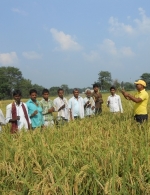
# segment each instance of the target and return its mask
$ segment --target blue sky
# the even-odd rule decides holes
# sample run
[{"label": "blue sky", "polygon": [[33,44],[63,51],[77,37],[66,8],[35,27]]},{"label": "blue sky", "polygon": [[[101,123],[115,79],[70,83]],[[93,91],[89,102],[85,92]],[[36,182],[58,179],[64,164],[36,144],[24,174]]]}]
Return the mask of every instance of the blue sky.
[{"label": "blue sky", "polygon": [[111,72],[112,78],[120,81],[128,81],[133,82],[146,72],[150,73],[150,0],[42,0],[1,0],[0,7],[0,66],[13,66],[18,68],[22,71],[24,78],[32,80],[32,84],[36,83],[45,87],[49,88],[53,86],[60,86],[67,83],[69,87],[90,87],[92,83],[98,79],[98,73],[101,71],[107,71]]}]

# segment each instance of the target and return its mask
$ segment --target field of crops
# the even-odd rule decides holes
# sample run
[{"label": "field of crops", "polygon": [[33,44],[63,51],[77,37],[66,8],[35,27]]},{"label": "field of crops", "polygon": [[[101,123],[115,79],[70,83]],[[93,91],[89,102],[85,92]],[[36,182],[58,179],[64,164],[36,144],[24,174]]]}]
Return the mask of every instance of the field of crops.
[{"label": "field of crops", "polygon": [[[120,115],[115,115],[111,114],[106,106],[106,102],[108,94],[104,94],[103,114],[99,116],[71,122],[59,128],[55,127],[48,129],[23,132],[13,135],[9,134],[9,126],[5,126],[0,134],[0,195],[74,195],[150,195],[150,122],[146,123],[141,126],[137,125],[133,119],[132,113],[133,103],[122,98],[124,113]],[[1,108],[5,114],[5,108],[9,101],[5,101],[0,104]],[[150,103],[148,109],[150,111]]]}]

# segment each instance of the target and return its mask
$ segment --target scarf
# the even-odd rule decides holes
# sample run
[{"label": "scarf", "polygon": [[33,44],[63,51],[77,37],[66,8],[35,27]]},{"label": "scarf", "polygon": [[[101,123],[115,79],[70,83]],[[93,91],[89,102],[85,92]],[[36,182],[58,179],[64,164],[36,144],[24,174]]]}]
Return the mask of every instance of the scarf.
[{"label": "scarf", "polygon": [[[28,115],[25,107],[23,103],[22,102],[22,107],[25,117],[26,120],[28,125],[28,129],[30,129],[30,125]],[[10,124],[12,124],[11,127],[11,133],[15,133],[19,130],[18,129],[17,121],[15,121]],[[12,118],[16,118],[17,116],[17,111],[16,106],[14,101],[12,104]]]}]

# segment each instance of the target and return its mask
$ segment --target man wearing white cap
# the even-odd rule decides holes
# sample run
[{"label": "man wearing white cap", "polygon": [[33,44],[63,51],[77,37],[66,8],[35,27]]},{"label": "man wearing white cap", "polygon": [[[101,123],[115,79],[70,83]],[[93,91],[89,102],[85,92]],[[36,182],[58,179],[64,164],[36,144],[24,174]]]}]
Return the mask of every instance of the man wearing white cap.
[{"label": "man wearing white cap", "polygon": [[147,92],[145,91],[146,83],[146,82],[142,80],[138,80],[138,81],[134,83],[136,85],[137,93],[133,96],[129,94],[123,90],[122,89],[122,93],[126,99],[131,100],[134,102],[135,102],[134,109],[134,118],[137,122],[141,123],[146,120],[147,122],[148,118],[147,108],[149,96]]}]

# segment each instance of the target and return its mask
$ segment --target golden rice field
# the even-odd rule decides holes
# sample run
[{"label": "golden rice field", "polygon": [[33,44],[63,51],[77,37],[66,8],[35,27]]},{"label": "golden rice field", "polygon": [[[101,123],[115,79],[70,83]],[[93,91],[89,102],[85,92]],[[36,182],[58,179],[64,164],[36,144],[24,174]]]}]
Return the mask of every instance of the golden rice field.
[{"label": "golden rice field", "polygon": [[[7,125],[0,134],[0,195],[150,195],[150,122],[139,127],[133,120],[132,113],[133,103],[122,98],[124,113],[121,115],[115,115],[111,114],[106,106],[106,101],[108,94],[104,94],[103,98],[105,102],[103,106],[103,115],[92,118],[86,118],[82,120],[72,122],[59,128],[46,129],[42,130],[38,129],[34,131],[23,132],[13,135],[9,134],[9,128]],[[0,104],[4,113],[5,107],[10,101],[5,101]],[[150,103],[148,108],[150,111]]]}]

